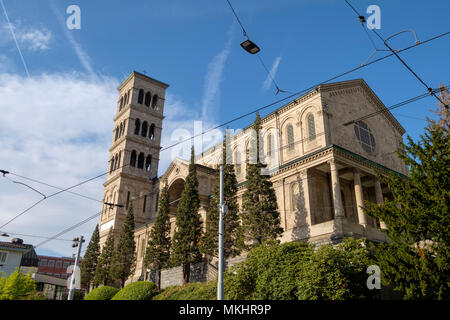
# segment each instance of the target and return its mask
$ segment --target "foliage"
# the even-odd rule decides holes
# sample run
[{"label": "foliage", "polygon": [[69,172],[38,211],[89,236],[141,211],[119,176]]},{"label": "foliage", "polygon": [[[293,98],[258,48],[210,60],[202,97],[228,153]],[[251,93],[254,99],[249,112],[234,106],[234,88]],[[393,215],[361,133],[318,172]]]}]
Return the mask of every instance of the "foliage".
[{"label": "foliage", "polygon": [[200,202],[198,191],[198,181],[196,172],[196,168],[194,160],[194,149],[192,146],[191,159],[189,167],[189,172],[184,184],[184,188],[177,208],[176,229],[173,237],[172,254],[171,258],[174,265],[181,265],[183,272],[183,282],[188,284],[190,276],[190,265],[201,261],[201,254],[199,249],[202,230],[201,218],[198,213]]},{"label": "foliage", "polygon": [[94,281],[96,268],[98,262],[98,258],[100,254],[99,234],[98,223],[95,228],[88,246],[81,265],[81,285],[89,288],[90,284]]},{"label": "foliage", "polygon": [[97,286],[101,284],[105,286],[112,283],[111,270],[112,261],[114,250],[114,238],[113,229],[111,228],[108,235],[99,258],[95,273],[94,281],[94,285]]},{"label": "foliage", "polygon": [[317,299],[326,300],[364,298],[373,295],[366,287],[367,274],[366,269],[371,263],[370,254],[367,248],[361,245],[362,241],[349,238],[334,247],[330,245],[324,245],[315,250],[312,245],[302,242],[293,242],[280,245],[273,241],[267,242],[251,250],[246,260],[226,270],[224,287],[226,299],[237,300],[285,300],[300,299],[304,300]]},{"label": "foliage", "polygon": [[151,300],[157,292],[156,286],[153,282],[147,281],[138,281],[129,284],[119,291],[111,300]]},{"label": "foliage", "polygon": [[128,208],[127,214],[120,232],[118,242],[114,252],[112,260],[111,273],[113,280],[120,280],[122,289],[124,287],[124,283],[128,278],[134,272],[135,264],[136,246],[134,238],[134,229],[135,227],[133,209],[132,204],[130,204]]},{"label": "foliage", "polygon": [[108,286],[103,286],[96,288],[89,293],[85,296],[84,300],[111,300],[119,291],[119,289],[114,287]]},{"label": "foliage", "polygon": [[36,292],[36,285],[35,281],[31,276],[31,271],[28,275],[19,270],[17,267],[14,272],[8,277],[5,273],[1,274],[0,281],[0,300],[27,300],[34,299],[39,297]]},{"label": "foliage", "polygon": [[156,285],[159,291],[160,288],[161,269],[167,267],[169,262],[171,242],[170,234],[171,228],[169,213],[169,201],[168,186],[166,181],[166,184],[162,190],[160,196],[158,208],[158,214],[150,232],[150,239],[148,243],[144,260],[145,266],[154,270],[156,270],[157,276]]},{"label": "foliage", "polygon": [[450,299],[450,231],[449,217],[450,191],[450,151],[448,130],[437,123],[430,123],[417,144],[408,136],[408,145],[403,145],[405,153],[399,153],[400,157],[410,170],[409,179],[404,179],[393,174],[386,176],[379,175],[379,179],[387,184],[393,195],[394,200],[385,200],[382,206],[367,202],[365,210],[367,214],[385,222],[388,228],[387,233],[392,242],[375,246],[377,259],[383,275],[384,283],[393,285],[395,289],[403,293],[405,299],[419,299],[423,298],[442,299]]},{"label": "foliage", "polygon": [[[227,160],[227,144],[229,140],[228,135],[223,144],[223,155],[222,159],[223,167],[223,186],[224,202],[227,206],[228,210],[224,216],[224,238],[223,242],[224,246],[224,257],[227,258],[237,256],[240,252],[239,248],[241,240],[239,230],[239,209],[237,201],[237,182],[234,169],[234,165],[228,163],[232,162]],[[206,217],[206,231],[202,240],[202,244],[201,251],[205,254],[211,256],[218,256],[218,244],[219,216],[220,212],[219,208],[220,200],[220,170],[217,170],[216,177],[216,183]]]},{"label": "foliage", "polygon": [[197,282],[195,283],[191,283],[181,286],[172,286],[168,287],[161,292],[152,299],[155,300],[215,300],[217,297],[217,281],[209,281],[211,282],[201,283]]},{"label": "foliage", "polygon": [[250,247],[259,245],[268,240],[274,240],[282,234],[283,230],[280,226],[280,216],[278,209],[277,201],[273,185],[268,175],[263,175],[261,171],[263,167],[261,161],[259,152],[260,148],[260,140],[261,120],[259,114],[257,113],[253,128],[255,132],[254,143],[250,146],[247,158],[246,183],[246,189],[242,198],[242,220],[243,232],[246,243],[251,242]]}]

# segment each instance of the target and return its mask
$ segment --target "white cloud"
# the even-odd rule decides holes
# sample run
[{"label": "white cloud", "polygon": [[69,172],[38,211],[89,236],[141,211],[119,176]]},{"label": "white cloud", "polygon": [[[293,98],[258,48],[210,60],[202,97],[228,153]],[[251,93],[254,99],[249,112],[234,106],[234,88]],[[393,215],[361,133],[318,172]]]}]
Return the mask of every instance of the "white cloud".
[{"label": "white cloud", "polygon": [[220,89],[220,85],[223,80],[223,73],[227,59],[231,51],[231,46],[233,38],[233,32],[235,28],[235,24],[233,24],[229,30],[227,36],[227,40],[224,47],[222,51],[217,54],[211,61],[208,65],[208,69],[207,73],[205,77],[205,81],[203,97],[202,102],[202,115],[203,117],[215,115],[219,105]]},{"label": "white cloud", "polygon": [[280,63],[281,61],[281,55],[274,60],[272,67],[270,71],[270,75],[268,74],[262,86],[262,88],[264,91],[268,90],[272,82],[272,77],[274,80]]},{"label": "white cloud", "polygon": [[[3,73],[0,76],[0,140],[0,168],[21,175],[64,188],[71,186],[107,171],[107,165],[113,130],[113,119],[116,109],[118,80],[110,78],[101,79],[75,73],[67,74],[45,74],[29,78]],[[52,236],[100,211],[101,204],[65,192],[44,201],[5,227],[1,231],[44,236]],[[203,128],[196,127],[198,131],[215,125],[211,120],[201,118],[199,113],[185,104],[182,99],[169,93],[166,96],[163,129],[162,146],[166,147],[174,143],[174,133],[182,128],[188,136],[194,135],[194,121],[201,119]],[[40,199],[40,195],[28,188],[0,176],[0,226]],[[102,200],[104,176],[72,190],[90,197]],[[51,241],[40,248],[69,256],[74,252],[69,241]],[[61,237],[66,240],[82,234],[88,241],[99,218],[95,219]],[[13,175],[7,175],[9,179],[26,183],[47,196],[59,190],[25,180]],[[163,173],[173,159],[171,149],[160,153],[159,173]],[[27,243],[38,244],[42,239],[18,235]],[[190,142],[184,145],[190,152]]]},{"label": "white cloud", "polygon": [[46,30],[30,29],[32,30],[25,30],[18,32],[16,30],[16,36],[18,41],[26,48],[32,51],[46,50],[49,49],[49,45],[51,38],[52,40],[52,35],[50,31]]},{"label": "white cloud", "polygon": [[11,29],[8,24],[4,24],[0,29],[0,45],[8,45],[13,44],[14,39],[12,33],[10,32],[14,32],[18,43],[23,51],[24,49],[35,52],[38,51],[44,51],[49,49],[49,45],[52,39],[52,35],[51,31],[45,28],[29,27],[24,27],[20,21],[18,21],[11,25]]},{"label": "white cloud", "polygon": [[[0,76],[0,113],[0,168],[61,187],[68,187],[86,179],[107,171],[108,151],[111,141],[113,126],[113,118],[116,106],[118,81],[111,78],[95,79],[79,74],[46,74],[29,78],[3,73]],[[101,210],[101,204],[66,193],[62,193],[41,203],[1,230],[26,234],[51,236]],[[40,195],[25,187],[0,177],[0,225],[7,221],[40,199]],[[73,190],[96,199],[102,200],[104,176]],[[43,247],[69,256],[72,250],[69,242],[53,241]],[[62,237],[67,238],[82,234],[89,239],[98,218]],[[9,175],[10,179],[24,182],[47,195],[59,191]],[[37,244],[41,239],[21,237],[28,243]]]}]

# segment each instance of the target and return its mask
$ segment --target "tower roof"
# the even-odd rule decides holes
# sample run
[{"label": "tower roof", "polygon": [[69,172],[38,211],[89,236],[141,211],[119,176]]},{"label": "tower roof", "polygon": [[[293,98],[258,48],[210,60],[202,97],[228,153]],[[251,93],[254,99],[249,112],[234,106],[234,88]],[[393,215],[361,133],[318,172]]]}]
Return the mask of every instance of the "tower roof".
[{"label": "tower roof", "polygon": [[165,83],[150,77],[146,75],[136,71],[132,71],[126,79],[121,83],[117,89],[120,90],[133,76],[143,78],[164,87],[164,88],[168,88],[169,86],[169,85]]}]

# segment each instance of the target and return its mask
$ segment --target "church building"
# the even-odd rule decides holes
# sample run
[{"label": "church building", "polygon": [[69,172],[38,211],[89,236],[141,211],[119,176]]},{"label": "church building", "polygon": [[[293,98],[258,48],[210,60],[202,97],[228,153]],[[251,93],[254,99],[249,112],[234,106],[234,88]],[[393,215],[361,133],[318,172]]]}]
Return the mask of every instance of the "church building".
[{"label": "church building", "polygon": [[[275,189],[283,232],[280,242],[305,241],[313,243],[337,243],[344,237],[364,237],[373,241],[386,241],[386,235],[380,230],[386,227],[383,223],[365,215],[362,209],[366,200],[382,204],[384,198],[393,199],[389,189],[377,179],[375,172],[383,174],[393,173],[405,177],[408,173],[407,168],[397,155],[405,130],[362,78],[321,85],[282,106],[261,119],[262,133],[262,152],[266,160],[268,173]],[[172,213],[171,222],[174,231],[177,206],[188,171],[189,161],[175,158],[162,176],[157,177],[164,115],[165,92],[169,85],[134,71],[118,88],[119,94],[108,167],[109,172],[104,183],[104,202],[124,205],[122,207],[103,205],[99,226],[102,247],[111,228],[118,236],[129,204],[133,204],[136,225],[135,234],[137,253],[136,271],[131,280],[146,279],[143,260],[152,223],[156,217],[159,192],[167,182]],[[197,176],[199,181],[200,213],[204,222],[215,183],[215,171],[222,158],[222,142],[196,155]],[[238,183],[238,202],[241,206],[246,183],[246,159],[252,138],[251,129],[252,119],[247,128],[231,136],[229,145]]]}]

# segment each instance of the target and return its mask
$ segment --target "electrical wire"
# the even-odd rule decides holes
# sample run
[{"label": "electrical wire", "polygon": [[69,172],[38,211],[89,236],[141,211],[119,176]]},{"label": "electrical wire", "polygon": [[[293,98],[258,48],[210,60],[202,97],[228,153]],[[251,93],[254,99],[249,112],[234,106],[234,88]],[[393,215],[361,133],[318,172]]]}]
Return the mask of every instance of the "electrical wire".
[{"label": "electrical wire", "polygon": [[[289,93],[288,91],[280,89],[278,85],[271,74],[266,65],[261,58],[259,53],[256,54],[256,55],[261,64],[267,73],[269,78],[270,78],[276,89],[276,95],[281,92],[284,93]],[[230,1],[226,0],[234,15],[243,32],[244,37],[251,41],[246,30],[245,29],[237,14]]]},{"label": "electrical wire", "polygon": [[[69,232],[82,225],[90,221],[103,213],[103,209],[102,211],[97,213],[74,225],[66,229],[51,237],[46,238],[46,240],[42,242],[35,246],[36,247],[41,246],[57,238],[64,234]],[[415,97],[405,100],[390,107],[386,109],[391,110],[419,100],[424,98],[429,97],[429,94],[422,94]],[[340,127],[345,126],[349,123],[357,122],[361,119],[366,119],[374,116],[378,114],[387,111],[385,110],[381,110],[369,114],[346,123],[341,124],[336,126],[330,130],[334,130]],[[152,191],[131,199],[129,201],[135,201],[140,199],[146,196],[155,194],[155,191]],[[312,178],[319,175],[312,174],[305,178],[297,179],[296,181],[308,179]],[[278,148],[274,149],[273,152],[282,150],[290,146],[288,145]],[[306,138],[295,141],[293,145],[298,144],[308,139]],[[325,134],[323,131],[322,133],[316,134],[316,137]],[[434,89],[434,91],[438,92],[441,88],[437,89]]]},{"label": "electrical wire", "polygon": [[[29,211],[43,201],[62,193],[91,181],[103,176],[109,173],[109,171],[106,172],[101,174],[83,181],[65,189],[61,190],[46,197],[36,202],[32,205],[15,216],[2,225],[1,224],[0,229],[4,228],[4,227],[12,222],[24,214]],[[121,167],[124,167],[128,165],[125,165]]]},{"label": "electrical wire", "polygon": [[[305,89],[300,90],[290,95],[258,108],[218,125],[204,131],[200,133],[179,141],[171,145],[164,147],[160,150],[161,152],[186,142],[191,141],[191,140],[204,135],[209,132],[213,131],[220,128],[237,121],[246,117],[275,105],[292,98],[310,91],[321,85],[325,84],[329,82],[337,79],[361,69],[395,55],[392,53],[386,55],[365,64],[356,67],[318,83]],[[445,32],[416,44],[407,47],[399,50],[396,52],[402,52],[435,40],[448,35],[450,32]]]},{"label": "electrical wire", "polygon": [[[430,86],[426,84],[422,78],[400,57],[397,52],[390,47],[387,43],[387,40],[383,39],[383,37],[377,32],[375,28],[370,29],[374,32],[374,33],[384,44],[392,53],[417,79],[422,85],[424,85],[431,95],[432,95],[443,105],[447,108],[448,108],[448,104],[444,103],[432,90]],[[348,0],[344,0],[350,8],[354,11],[360,20],[361,20],[362,15],[352,6]]]}]

